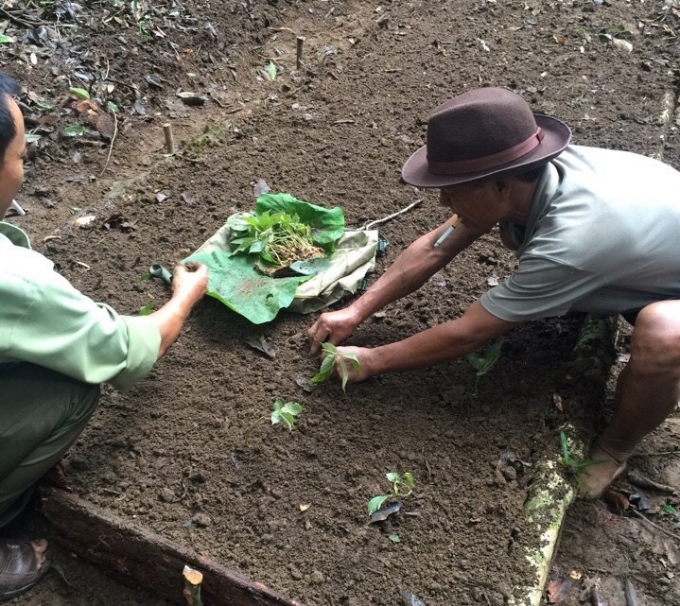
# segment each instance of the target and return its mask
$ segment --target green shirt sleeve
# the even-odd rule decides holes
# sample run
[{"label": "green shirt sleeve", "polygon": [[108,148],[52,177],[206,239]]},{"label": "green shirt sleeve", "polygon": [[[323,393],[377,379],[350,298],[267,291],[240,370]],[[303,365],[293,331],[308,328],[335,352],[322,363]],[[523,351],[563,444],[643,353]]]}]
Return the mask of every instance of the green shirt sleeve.
[{"label": "green shirt sleeve", "polygon": [[159,329],[149,318],[118,315],[109,305],[96,303],[73,287],[67,280],[55,272],[51,262],[37,252],[13,246],[11,262],[3,258],[0,271],[0,362],[26,361],[49,368],[87,383],[109,382],[118,389],[128,389],[150,371],[157,358],[161,341]]}]

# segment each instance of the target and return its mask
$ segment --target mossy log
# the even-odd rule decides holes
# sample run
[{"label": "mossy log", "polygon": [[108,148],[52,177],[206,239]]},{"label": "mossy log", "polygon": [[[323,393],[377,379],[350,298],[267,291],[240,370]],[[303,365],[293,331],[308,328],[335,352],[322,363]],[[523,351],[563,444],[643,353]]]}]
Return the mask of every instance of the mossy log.
[{"label": "mossy log", "polygon": [[[526,557],[534,569],[535,583],[515,589],[514,595],[509,601],[509,606],[540,606],[551,564],[558,547],[560,534],[567,510],[577,496],[577,490],[573,483],[574,479],[567,477],[559,448],[552,453],[548,453],[536,464],[531,492],[525,503],[524,511],[527,521],[539,528],[540,544],[527,549]],[[577,384],[584,382],[590,386],[587,405],[592,406],[602,402],[608,377],[616,356],[615,345],[618,323],[618,317],[606,317],[586,316],[581,328],[573,356],[574,361],[569,372],[571,381]],[[570,457],[578,461],[586,458],[588,440],[583,431],[579,432],[572,425],[564,425],[561,429],[567,436]]]}]

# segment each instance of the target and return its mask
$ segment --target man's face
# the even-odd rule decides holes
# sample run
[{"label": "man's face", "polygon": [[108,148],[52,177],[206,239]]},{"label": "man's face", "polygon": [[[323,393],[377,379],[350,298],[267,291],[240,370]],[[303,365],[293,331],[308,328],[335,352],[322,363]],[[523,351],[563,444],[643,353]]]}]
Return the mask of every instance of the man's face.
[{"label": "man's face", "polygon": [[475,231],[482,233],[489,231],[503,218],[506,212],[501,187],[499,190],[499,182],[489,181],[479,184],[472,184],[468,183],[442,188],[440,192],[440,204],[459,216],[464,224]]},{"label": "man's face", "polygon": [[23,117],[19,108],[14,100],[7,97],[8,106],[16,127],[16,135],[7,148],[0,169],[0,219],[3,217],[17,193],[23,181],[23,162],[26,155],[25,133]]}]

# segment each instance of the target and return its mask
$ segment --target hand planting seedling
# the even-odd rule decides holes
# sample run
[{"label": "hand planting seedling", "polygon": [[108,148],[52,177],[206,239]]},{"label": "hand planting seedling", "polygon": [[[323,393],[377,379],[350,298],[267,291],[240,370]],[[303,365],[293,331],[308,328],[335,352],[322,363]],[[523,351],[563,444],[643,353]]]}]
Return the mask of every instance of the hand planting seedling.
[{"label": "hand planting seedling", "polygon": [[379,495],[372,498],[368,501],[367,507],[368,515],[371,516],[381,508],[386,502],[400,497],[403,498],[407,497],[413,492],[414,486],[413,476],[410,472],[406,472],[402,475],[396,472],[390,472],[385,475],[391,486],[391,492],[388,494]]},{"label": "hand planting seedling", "polygon": [[[279,398],[274,401],[272,411],[270,417],[272,425],[276,425],[282,423],[291,431],[295,424],[296,417],[303,411],[303,407],[298,403],[293,401],[285,403]],[[261,422],[267,418],[267,415],[263,415],[250,425],[244,434],[245,440],[247,442],[249,435]]]},{"label": "hand planting seedling", "polygon": [[312,241],[312,230],[310,226],[300,221],[298,216],[284,211],[275,212],[265,211],[261,213],[237,216],[228,221],[232,232],[230,242],[235,248],[234,253],[244,252],[248,254],[258,255],[260,260],[267,264],[277,267],[287,267],[296,261],[326,256],[326,252]]},{"label": "hand planting seedling", "polygon": [[343,354],[339,353],[337,347],[329,342],[320,345],[325,355],[320,366],[319,372],[310,379],[311,383],[318,384],[327,381],[332,375],[337,363],[340,372],[342,383],[342,389],[345,391],[349,376],[347,363],[350,363],[355,371],[360,369],[360,363],[356,355],[352,353]]},{"label": "hand planting seedling", "polygon": [[474,395],[476,398],[479,379],[491,370],[499,358],[501,351],[503,339],[500,339],[488,347],[485,353],[473,352],[467,356],[467,360],[476,372],[476,375],[474,387]]}]

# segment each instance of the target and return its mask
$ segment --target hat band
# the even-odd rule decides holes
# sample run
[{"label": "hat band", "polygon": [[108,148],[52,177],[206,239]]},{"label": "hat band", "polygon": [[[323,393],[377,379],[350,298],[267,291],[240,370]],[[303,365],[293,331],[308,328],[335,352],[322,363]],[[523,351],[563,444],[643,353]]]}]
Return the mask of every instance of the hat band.
[{"label": "hat band", "polygon": [[541,127],[537,127],[536,132],[531,135],[528,139],[512,147],[493,154],[467,160],[439,162],[428,159],[427,161],[430,172],[440,175],[454,175],[480,172],[503,165],[518,159],[527,154],[538,146],[543,139],[545,135]]}]

